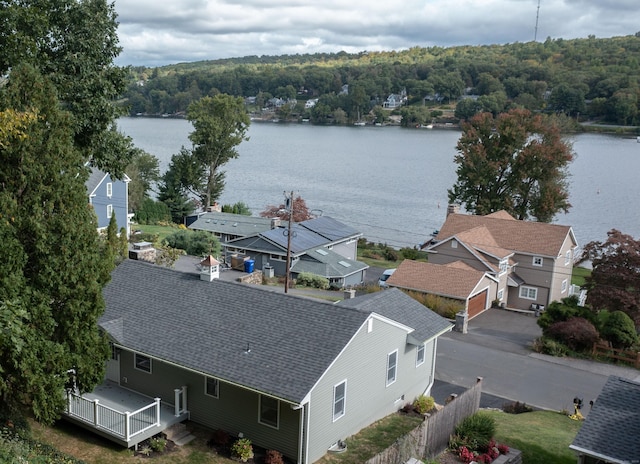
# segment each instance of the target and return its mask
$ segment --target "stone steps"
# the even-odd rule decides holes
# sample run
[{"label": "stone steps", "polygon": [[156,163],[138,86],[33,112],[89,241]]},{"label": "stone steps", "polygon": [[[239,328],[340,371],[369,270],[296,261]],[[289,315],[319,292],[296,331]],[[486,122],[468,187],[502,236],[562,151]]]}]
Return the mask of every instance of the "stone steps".
[{"label": "stone steps", "polygon": [[185,423],[177,423],[167,428],[164,432],[168,440],[173,441],[177,446],[182,446],[190,442],[195,439],[195,436],[191,434],[187,428]]}]

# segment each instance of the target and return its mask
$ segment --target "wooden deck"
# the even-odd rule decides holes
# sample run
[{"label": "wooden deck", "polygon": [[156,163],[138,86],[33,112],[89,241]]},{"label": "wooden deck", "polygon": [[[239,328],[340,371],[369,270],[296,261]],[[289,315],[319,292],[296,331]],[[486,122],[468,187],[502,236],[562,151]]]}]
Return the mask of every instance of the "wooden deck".
[{"label": "wooden deck", "polygon": [[91,392],[80,396],[70,395],[67,409],[63,414],[64,418],[123,446],[128,447],[134,447],[139,443],[162,432],[173,424],[184,421],[190,417],[187,410],[177,411],[174,405],[162,402],[159,398],[151,398],[122,387],[111,381],[106,381]]}]

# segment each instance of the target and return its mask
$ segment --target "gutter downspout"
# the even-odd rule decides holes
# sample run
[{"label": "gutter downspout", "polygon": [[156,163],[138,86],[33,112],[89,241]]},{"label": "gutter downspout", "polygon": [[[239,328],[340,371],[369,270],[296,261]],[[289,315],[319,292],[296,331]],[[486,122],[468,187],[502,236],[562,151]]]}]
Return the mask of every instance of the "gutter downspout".
[{"label": "gutter downspout", "polygon": [[434,340],[431,364],[430,381],[428,386],[425,390],[424,394],[426,395],[430,394],[431,389],[434,383],[436,358],[437,352],[437,348],[438,338],[437,336]]},{"label": "gutter downspout", "polygon": [[309,458],[309,438],[310,434],[309,431],[310,415],[310,411],[311,401],[309,401],[306,406],[307,417],[306,420],[307,423],[306,428],[306,433],[305,442],[306,440],[304,455],[303,460],[303,464],[308,464]]}]

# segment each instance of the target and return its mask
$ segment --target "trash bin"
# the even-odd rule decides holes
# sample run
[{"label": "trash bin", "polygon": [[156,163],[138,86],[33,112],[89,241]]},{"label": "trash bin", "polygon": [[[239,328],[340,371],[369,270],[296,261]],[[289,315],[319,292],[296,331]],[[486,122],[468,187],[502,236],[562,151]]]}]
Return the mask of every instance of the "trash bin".
[{"label": "trash bin", "polygon": [[270,278],[274,277],[274,269],[273,267],[269,265],[265,265],[263,268],[263,273],[265,277]]},{"label": "trash bin", "polygon": [[253,273],[254,270],[255,260],[249,259],[244,261],[244,271],[247,273]]}]

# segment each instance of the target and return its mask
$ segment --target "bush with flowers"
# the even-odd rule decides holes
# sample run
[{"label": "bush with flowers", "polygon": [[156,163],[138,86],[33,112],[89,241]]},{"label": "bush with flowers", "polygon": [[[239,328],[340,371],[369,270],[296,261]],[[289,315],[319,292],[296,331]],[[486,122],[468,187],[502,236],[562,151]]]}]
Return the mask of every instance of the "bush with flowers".
[{"label": "bush with flowers", "polygon": [[252,448],[251,441],[247,438],[240,438],[232,444],[231,449],[231,453],[232,457],[238,458],[242,462],[246,462],[254,457],[253,446]]}]

